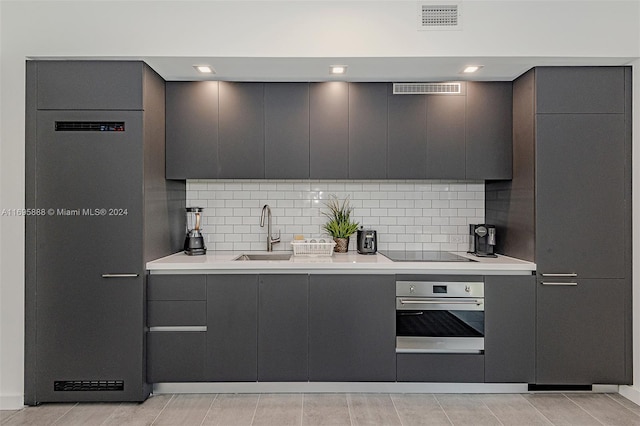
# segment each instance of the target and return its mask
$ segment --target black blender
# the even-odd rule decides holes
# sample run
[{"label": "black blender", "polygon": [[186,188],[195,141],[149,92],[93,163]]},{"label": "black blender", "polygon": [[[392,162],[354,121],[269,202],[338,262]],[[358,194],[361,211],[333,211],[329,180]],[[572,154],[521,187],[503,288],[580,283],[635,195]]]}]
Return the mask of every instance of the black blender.
[{"label": "black blender", "polygon": [[200,207],[186,207],[186,224],[187,222],[186,236],[184,246],[184,253],[188,255],[202,255],[206,254],[206,247],[204,242],[204,238],[201,232],[201,217],[204,209]]}]

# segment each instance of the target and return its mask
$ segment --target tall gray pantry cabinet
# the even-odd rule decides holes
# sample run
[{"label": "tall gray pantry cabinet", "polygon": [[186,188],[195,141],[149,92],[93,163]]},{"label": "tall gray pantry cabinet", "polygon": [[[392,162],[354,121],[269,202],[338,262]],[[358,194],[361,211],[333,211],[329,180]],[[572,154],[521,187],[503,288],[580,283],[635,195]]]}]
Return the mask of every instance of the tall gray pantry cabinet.
[{"label": "tall gray pantry cabinet", "polygon": [[145,323],[146,262],[179,250],[182,240],[185,182],[164,180],[165,153],[164,148],[165,84],[163,79],[142,62],[76,61],[27,61],[26,134],[26,207],[40,213],[26,217],[26,290],[25,403],[31,405],[47,402],[80,401],[143,401],[151,391],[146,382]]},{"label": "tall gray pantry cabinet", "polygon": [[631,352],[631,70],[627,67],[542,67],[531,70],[513,82],[514,165],[512,182],[487,182],[486,205],[487,222],[498,225],[499,244],[497,252],[537,262],[536,311],[536,385],[553,385],[628,384],[632,381]]}]

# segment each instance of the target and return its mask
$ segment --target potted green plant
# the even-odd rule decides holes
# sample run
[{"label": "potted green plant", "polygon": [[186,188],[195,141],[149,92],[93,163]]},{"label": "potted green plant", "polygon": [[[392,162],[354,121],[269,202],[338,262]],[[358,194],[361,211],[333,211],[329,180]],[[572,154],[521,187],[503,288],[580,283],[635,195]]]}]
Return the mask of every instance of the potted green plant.
[{"label": "potted green plant", "polygon": [[323,229],[332,236],[336,244],[334,251],[338,253],[344,253],[348,251],[349,237],[358,230],[359,223],[351,220],[350,216],[353,210],[350,206],[348,197],[341,201],[334,195],[330,195],[330,198],[324,203],[328,210],[321,213],[328,218],[328,222],[323,225]]}]

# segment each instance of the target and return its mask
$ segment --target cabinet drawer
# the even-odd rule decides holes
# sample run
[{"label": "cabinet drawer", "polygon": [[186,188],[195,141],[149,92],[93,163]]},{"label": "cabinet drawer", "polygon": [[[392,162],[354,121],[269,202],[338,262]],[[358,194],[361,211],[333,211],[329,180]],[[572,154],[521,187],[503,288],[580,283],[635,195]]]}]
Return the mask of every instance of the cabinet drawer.
[{"label": "cabinet drawer", "polygon": [[206,325],[206,301],[149,301],[148,304],[147,322],[149,327],[158,326],[202,326]]},{"label": "cabinet drawer", "polygon": [[148,383],[167,382],[183,382],[204,381],[206,342],[206,332],[148,332],[147,337],[148,362],[147,367],[147,379]]},{"label": "cabinet drawer", "polygon": [[147,300],[170,300],[174,301],[185,300],[206,300],[206,275],[150,275],[148,282],[148,291]]},{"label": "cabinet drawer", "polygon": [[480,383],[484,382],[484,355],[477,354],[397,354],[397,382],[437,382],[460,383]]}]

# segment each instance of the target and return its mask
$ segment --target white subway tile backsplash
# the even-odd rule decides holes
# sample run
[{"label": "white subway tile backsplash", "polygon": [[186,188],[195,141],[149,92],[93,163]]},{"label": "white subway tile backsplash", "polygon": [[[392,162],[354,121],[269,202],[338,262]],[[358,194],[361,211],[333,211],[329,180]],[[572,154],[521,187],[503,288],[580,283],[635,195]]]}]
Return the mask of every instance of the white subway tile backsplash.
[{"label": "white subway tile backsplash", "polygon": [[[274,245],[274,250],[290,250],[290,242],[297,233],[309,237],[323,235],[322,226],[326,221],[324,201],[334,194],[341,199],[349,197],[353,211],[353,219],[365,226],[378,230],[379,250],[448,250],[463,251],[467,249],[468,223],[484,223],[484,182],[433,180],[414,181],[292,180],[187,180],[187,206],[205,206],[203,224],[209,250],[266,250],[266,227],[259,227],[262,206],[267,203],[271,207],[274,233],[280,231],[282,243]],[[355,238],[351,238],[350,249],[355,251]]]}]

